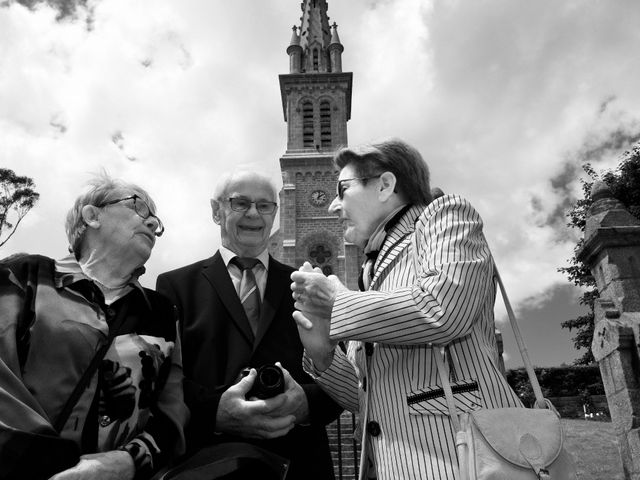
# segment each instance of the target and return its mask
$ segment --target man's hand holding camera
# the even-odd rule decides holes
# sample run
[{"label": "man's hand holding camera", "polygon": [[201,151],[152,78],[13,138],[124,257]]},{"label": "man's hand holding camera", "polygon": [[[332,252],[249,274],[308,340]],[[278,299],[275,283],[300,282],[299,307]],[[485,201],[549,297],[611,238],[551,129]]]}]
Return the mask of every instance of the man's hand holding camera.
[{"label": "man's hand holding camera", "polygon": [[230,387],[222,394],[218,408],[216,419],[216,431],[242,437],[268,439],[280,437],[287,434],[296,424],[308,422],[308,404],[304,390],[279,363],[275,364],[281,369],[284,379],[284,392],[270,398],[247,397],[254,387],[258,374],[256,369],[252,369],[234,385]]}]

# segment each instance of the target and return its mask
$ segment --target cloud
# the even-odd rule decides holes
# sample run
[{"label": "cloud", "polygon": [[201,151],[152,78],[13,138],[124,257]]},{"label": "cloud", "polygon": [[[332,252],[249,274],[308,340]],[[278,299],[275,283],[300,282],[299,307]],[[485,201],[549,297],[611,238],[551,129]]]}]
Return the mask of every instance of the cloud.
[{"label": "cloud", "polygon": [[638,65],[627,58],[639,42],[633,27],[640,14],[629,2],[618,3],[613,9],[608,5],[545,1],[526,4],[505,1],[479,2],[437,2],[424,18],[429,37],[423,50],[431,54],[431,89],[410,95],[417,108],[423,105],[423,121],[414,125],[416,141],[432,162],[435,178],[446,191],[458,191],[469,197],[485,217],[487,234],[494,247],[494,253],[507,274],[516,302],[542,295],[563,278],[554,271],[570,256],[576,238],[564,227],[563,212],[580,193],[578,179],[581,162],[595,157],[584,157],[585,145],[599,146],[598,166],[615,164],[621,151],[637,139],[640,99],[633,86],[640,73]]},{"label": "cloud", "polygon": [[[581,163],[591,161],[598,169],[615,167],[621,152],[640,137],[640,92],[637,88],[640,12],[633,0],[582,3],[571,0],[540,0],[535,2],[439,0],[329,1],[329,16],[340,25],[344,70],[354,72],[352,118],[348,125],[350,144],[396,135],[416,145],[430,163],[435,186],[467,196],[484,218],[486,234],[517,308],[545,301],[564,277],[555,270],[570,257],[577,235],[565,229],[562,213],[580,194]],[[57,12],[43,4],[31,11],[13,2],[0,9],[0,164],[34,179],[42,198],[1,254],[21,249],[56,256],[66,248],[62,226],[66,210],[91,173],[101,168],[144,186],[155,199],[168,231],[157,244],[145,281],[152,285],[157,273],[212,254],[219,243],[217,227],[211,222],[208,201],[217,177],[242,162],[280,182],[279,159],[287,145],[277,74],[288,72],[287,48],[293,24],[300,24],[298,3],[274,0],[267,5],[250,0],[223,3],[210,1],[106,0],[91,2],[89,10],[78,10],[75,18],[56,21]]]}]

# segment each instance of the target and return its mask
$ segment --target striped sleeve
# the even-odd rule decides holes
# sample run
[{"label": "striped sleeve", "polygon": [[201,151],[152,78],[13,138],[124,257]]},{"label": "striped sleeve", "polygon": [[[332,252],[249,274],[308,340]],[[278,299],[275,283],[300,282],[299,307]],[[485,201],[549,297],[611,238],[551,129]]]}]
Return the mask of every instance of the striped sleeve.
[{"label": "striped sleeve", "polygon": [[305,353],[303,357],[303,366],[305,370],[323,390],[335,400],[341,407],[354,413],[358,412],[358,389],[359,381],[354,366],[348,359],[346,355],[340,348],[336,348],[334,352],[334,357],[331,366],[326,370],[322,372],[317,371],[314,367],[312,359]]},{"label": "striped sleeve", "polygon": [[[438,199],[428,206],[416,221],[414,237],[389,265],[384,280],[378,287],[380,291],[355,292],[349,291],[338,294],[332,313],[331,336],[333,340],[355,340],[393,344],[447,343],[468,334],[476,317],[480,314],[483,304],[493,287],[491,257],[482,229],[482,220],[470,204],[460,197],[450,195]],[[386,289],[385,285],[407,285],[403,288]]]}]

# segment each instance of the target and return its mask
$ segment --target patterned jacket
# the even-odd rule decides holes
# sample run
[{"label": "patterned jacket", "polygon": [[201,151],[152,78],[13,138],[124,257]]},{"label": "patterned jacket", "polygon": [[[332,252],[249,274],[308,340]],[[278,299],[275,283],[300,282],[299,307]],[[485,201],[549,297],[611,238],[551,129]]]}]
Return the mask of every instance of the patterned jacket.
[{"label": "patterned jacket", "polygon": [[[72,256],[59,261],[36,255],[19,255],[0,261],[0,422],[19,432],[58,435],[52,426],[99,347],[105,342],[118,311],[126,304],[128,308],[124,322],[100,366],[75,406],[59,435],[76,443],[81,453],[92,453],[126,447],[136,463],[138,479],[147,476],[159,467],[173,454],[181,453],[184,447],[183,428],[187,415],[182,393],[182,371],[174,308],[166,298],[133,282],[126,294],[108,306],[96,285],[84,275]],[[6,446],[0,443],[0,452]]]}]

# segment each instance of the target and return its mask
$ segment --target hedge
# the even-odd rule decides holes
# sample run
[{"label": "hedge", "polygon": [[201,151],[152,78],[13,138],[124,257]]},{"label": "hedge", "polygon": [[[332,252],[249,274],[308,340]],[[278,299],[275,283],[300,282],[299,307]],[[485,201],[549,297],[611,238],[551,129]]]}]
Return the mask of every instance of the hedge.
[{"label": "hedge", "polygon": [[[544,396],[553,397],[582,396],[586,398],[591,395],[601,395],[605,394],[599,368],[596,364],[587,366],[566,366],[556,367],[534,368]],[[507,370],[507,381],[527,406],[533,403],[534,397],[525,368]]]}]

